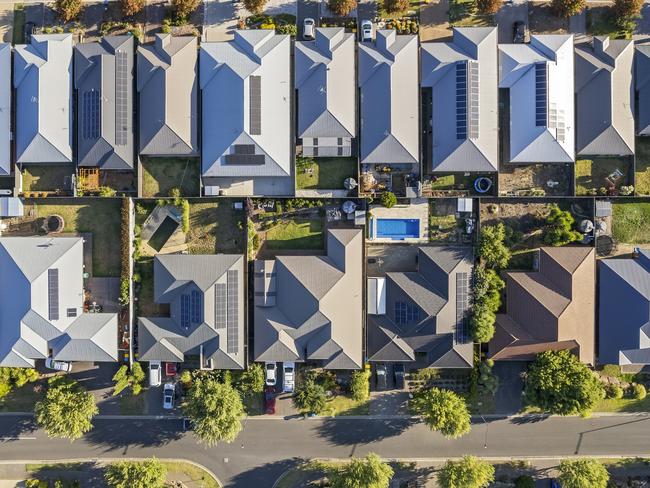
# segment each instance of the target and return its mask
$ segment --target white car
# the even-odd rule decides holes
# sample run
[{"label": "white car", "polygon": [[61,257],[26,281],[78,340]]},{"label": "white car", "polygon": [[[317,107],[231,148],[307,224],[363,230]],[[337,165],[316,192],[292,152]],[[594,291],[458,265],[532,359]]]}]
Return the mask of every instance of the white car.
[{"label": "white car", "polygon": [[303,38],[306,39],[315,39],[315,23],[314,19],[310,18],[305,18],[303,24]]},{"label": "white car", "polygon": [[267,362],[266,364],[265,362],[266,378],[266,385],[273,386],[276,384],[276,373],[277,367],[275,362]]},{"label": "white car", "polygon": [[295,384],[294,382],[295,374],[295,362],[283,362],[283,392],[293,392]]},{"label": "white car", "polygon": [[165,383],[163,390],[163,409],[168,410],[174,408],[175,387],[174,383]]},{"label": "white car", "polygon": [[361,41],[364,42],[369,42],[373,40],[373,31],[372,22],[369,20],[363,20],[361,26]]},{"label": "white car", "polygon": [[72,369],[72,364],[69,362],[60,361],[56,361],[51,358],[46,358],[45,363],[45,367],[49,369],[67,372],[70,372]]},{"label": "white car", "polygon": [[149,361],[149,386],[156,387],[161,385],[162,375],[162,366],[160,361]]}]

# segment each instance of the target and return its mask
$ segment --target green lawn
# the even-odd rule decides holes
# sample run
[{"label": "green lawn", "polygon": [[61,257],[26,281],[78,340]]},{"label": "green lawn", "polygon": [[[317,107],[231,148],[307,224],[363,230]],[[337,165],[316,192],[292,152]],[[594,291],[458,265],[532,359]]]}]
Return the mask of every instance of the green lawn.
[{"label": "green lawn", "polygon": [[494,19],[494,15],[483,15],[477,13],[476,4],[475,0],[451,0],[449,4],[449,21],[452,26],[457,27],[478,27],[491,26],[495,25]]},{"label": "green lawn", "polygon": [[45,386],[43,382],[38,382],[36,383],[29,383],[21,387],[15,388],[9,393],[0,399],[0,411],[5,412],[29,412],[33,411],[35,403],[41,400],[45,391]]},{"label": "green lawn", "polygon": [[121,415],[145,415],[145,394],[146,393],[142,392],[138,395],[133,395],[129,392],[123,392],[119,399],[119,407]]},{"label": "green lawn", "polygon": [[451,239],[455,236],[455,229],[457,228],[457,224],[455,215],[445,215],[441,216],[433,215],[429,215],[429,241],[447,241]]},{"label": "green lawn", "polygon": [[650,203],[637,203],[613,203],[613,219],[612,230],[615,240],[621,243],[632,244],[645,244],[650,243]]},{"label": "green lawn", "polygon": [[349,177],[358,180],[358,166],[355,158],[314,158],[313,163],[307,162],[298,162],[296,174],[297,189],[343,189],[344,180]]},{"label": "green lawn", "polygon": [[[468,190],[473,191],[473,187],[474,181],[481,175],[477,174],[470,174],[468,177],[461,173],[457,174],[447,174],[433,175],[431,182],[431,187],[432,191],[451,190]],[[492,179],[494,178],[488,175]]]},{"label": "green lawn", "polygon": [[575,169],[576,175],[576,195],[587,195],[591,194],[591,190],[597,190],[602,187],[607,187],[608,185],[606,178],[617,169],[625,175],[616,182],[616,188],[630,184],[631,180],[632,165],[630,160],[626,158],[594,158],[593,160],[585,159],[576,161]]},{"label": "green lawn", "polygon": [[58,214],[62,216],[65,222],[64,232],[87,233],[92,233],[93,275],[97,277],[115,277],[120,276],[120,228],[121,224],[120,217],[121,199],[113,198],[99,198],[95,197],[86,199],[43,199],[29,200],[27,204],[33,204],[36,217],[46,217],[53,214]]},{"label": "green lawn", "polygon": [[167,481],[171,481],[176,478],[175,474],[181,474],[190,479],[192,483],[192,486],[199,488],[220,488],[220,484],[204,469],[196,465],[185,462],[162,461],[162,464],[167,468],[168,472]]},{"label": "green lawn", "polygon": [[322,415],[340,416],[353,415],[369,415],[369,401],[362,402],[358,402],[346,395],[335,395],[327,400],[325,410],[319,414]]},{"label": "green lawn", "polygon": [[244,210],[234,210],[232,206],[233,200],[225,199],[201,200],[190,200],[190,231],[186,234],[189,254],[240,253],[244,253],[246,248],[245,226],[246,222]]},{"label": "green lawn", "polygon": [[600,401],[593,409],[594,412],[650,412],[650,395],[645,398],[646,399],[640,400],[628,398],[618,399],[605,399]]},{"label": "green lawn", "polygon": [[266,233],[265,245],[270,249],[277,250],[318,249],[323,249],[323,226],[321,221],[315,220],[282,220],[272,227]]},{"label": "green lawn", "polygon": [[637,195],[650,195],[650,137],[636,137],[635,150],[636,148],[635,171],[635,190]]},{"label": "green lawn", "polygon": [[63,191],[65,184],[69,189],[71,179],[74,172],[74,167],[70,164],[65,165],[36,165],[26,166],[23,175],[23,186],[24,192],[48,192]]},{"label": "green lawn", "polygon": [[256,393],[251,395],[247,395],[243,397],[243,401],[245,410],[248,416],[256,416],[265,414],[264,403],[264,397],[262,393]]},{"label": "green lawn", "polygon": [[144,197],[151,197],[168,196],[171,189],[175,187],[180,187],[183,196],[199,196],[200,188],[200,162],[199,158],[149,158],[143,157],[142,162],[143,174],[142,191]]}]

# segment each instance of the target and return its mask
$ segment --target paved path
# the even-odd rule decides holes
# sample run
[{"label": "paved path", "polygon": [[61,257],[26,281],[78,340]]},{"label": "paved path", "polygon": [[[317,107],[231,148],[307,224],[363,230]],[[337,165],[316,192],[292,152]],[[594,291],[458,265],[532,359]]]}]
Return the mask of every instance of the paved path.
[{"label": "paved path", "polygon": [[529,457],[563,457],[577,455],[606,456],[635,456],[650,457],[650,415],[640,415],[595,417],[590,419],[528,416],[477,422],[471,433],[459,440],[451,441],[431,432],[423,425],[407,419],[386,420],[376,419],[328,419],[294,420],[248,418],[243,432],[234,443],[208,448],[198,445],[190,434],[182,432],[179,420],[155,420],[97,419],[93,431],[73,444],[66,440],[48,439],[42,431],[34,430],[31,417],[4,415],[0,417],[0,460],[42,460],[135,457],[186,458],[203,465],[214,472],[224,483],[224,487],[269,487],[282,472],[302,458],[344,458],[375,452],[386,458],[408,459],[428,461],[471,454],[497,459]]}]

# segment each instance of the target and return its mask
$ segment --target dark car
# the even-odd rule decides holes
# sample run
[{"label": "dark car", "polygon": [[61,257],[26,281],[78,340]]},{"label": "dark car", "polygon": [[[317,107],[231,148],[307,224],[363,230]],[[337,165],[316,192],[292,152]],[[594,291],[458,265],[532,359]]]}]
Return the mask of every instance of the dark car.
[{"label": "dark car", "polygon": [[528,39],[528,28],[525,22],[521,21],[516,21],[514,24],[514,36],[513,43],[526,43]]},{"label": "dark car", "polygon": [[376,377],[377,381],[377,390],[385,390],[387,387],[387,368],[385,364],[378,364],[375,368]]},{"label": "dark car", "polygon": [[26,22],[24,25],[24,43],[26,44],[30,44],[32,35],[34,33],[35,29],[35,23],[30,21],[31,22]]},{"label": "dark car", "polygon": [[394,364],[394,374],[395,384],[397,389],[404,389],[405,383],[405,369],[403,364]]},{"label": "dark car", "polygon": [[265,390],[265,412],[270,415],[275,414],[276,399],[275,388],[273,387],[266,387]]}]

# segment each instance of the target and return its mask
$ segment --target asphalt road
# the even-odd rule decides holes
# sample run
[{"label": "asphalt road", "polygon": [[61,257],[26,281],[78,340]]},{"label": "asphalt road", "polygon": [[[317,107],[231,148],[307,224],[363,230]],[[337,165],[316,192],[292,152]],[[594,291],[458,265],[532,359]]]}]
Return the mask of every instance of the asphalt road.
[{"label": "asphalt road", "polygon": [[650,415],[628,415],[590,418],[541,418],[521,417],[489,421],[488,426],[479,420],[470,434],[458,440],[450,441],[410,420],[344,419],[312,419],[308,420],[248,419],[244,431],[234,443],[207,448],[197,444],[191,434],[182,432],[179,420],[119,420],[97,419],[93,430],[83,438],[72,443],[66,440],[48,439],[42,431],[35,430],[30,417],[0,416],[0,460],[42,460],[135,457],[186,458],[201,464],[213,471],[227,487],[271,487],[277,477],[299,459],[319,457],[344,458],[375,452],[386,458],[434,460],[471,454],[494,458],[511,457],[560,457],[576,455],[605,456],[650,456]]}]

